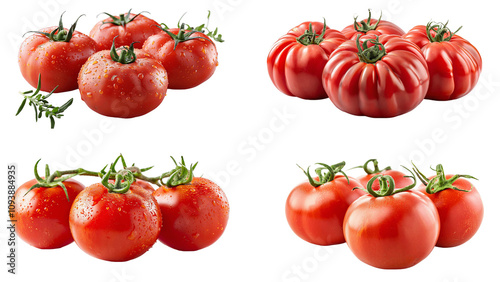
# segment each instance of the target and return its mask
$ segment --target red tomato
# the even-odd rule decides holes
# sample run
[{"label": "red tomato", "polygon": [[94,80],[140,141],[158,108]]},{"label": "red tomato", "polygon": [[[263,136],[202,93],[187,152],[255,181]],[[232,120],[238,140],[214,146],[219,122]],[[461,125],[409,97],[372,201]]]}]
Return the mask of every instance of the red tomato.
[{"label": "red tomato", "polygon": [[77,80],[80,69],[90,56],[97,51],[97,45],[91,38],[84,34],[74,30],[76,26],[76,21],[70,29],[63,28],[61,15],[60,27],[52,27],[44,28],[32,35],[22,42],[19,52],[18,61],[22,75],[31,86],[37,88],[39,74],[41,74],[41,91],[49,92],[57,87],[54,92],[62,92],[74,90],[78,88]]},{"label": "red tomato", "polygon": [[[392,170],[390,166],[380,170],[378,166],[378,161],[375,159],[370,159],[361,167],[366,171],[366,175],[358,177],[358,179],[365,188],[367,184],[375,175],[386,175],[391,176],[394,180],[396,187],[396,189],[403,188],[412,184],[413,180],[404,173],[396,170]],[[373,190],[378,191],[380,187],[378,182],[374,182],[372,186]],[[367,167],[372,162],[374,166],[373,170]]]},{"label": "red tomato", "polygon": [[350,204],[361,196],[365,194],[362,190],[353,190],[354,187],[361,187],[361,184],[354,178],[339,175],[333,176],[330,173],[329,177],[318,182],[319,177],[299,185],[292,190],[287,199],[286,204],[286,216],[289,224],[292,229],[299,237],[308,242],[319,245],[328,245],[339,244],[345,242],[342,226],[345,214]]},{"label": "red tomato", "polygon": [[224,231],[229,217],[229,205],[226,196],[219,186],[209,180],[204,178],[194,177],[190,184],[183,184],[173,187],[162,186],[156,190],[153,194],[159,204],[163,218],[163,226],[159,238],[160,241],[168,246],[178,250],[187,251],[195,251],[206,247],[217,241]]},{"label": "red tomato", "polygon": [[136,43],[135,47],[139,49],[142,48],[144,42],[148,37],[161,31],[157,22],[141,14],[136,14],[130,13],[131,9],[126,13],[116,16],[106,13],[109,17],[97,23],[92,29],[89,34],[90,37],[95,40],[98,46],[98,51],[105,50],[110,50],[113,43],[113,39],[118,36],[114,41],[115,46],[128,46],[134,42]]},{"label": "red tomato", "polygon": [[395,35],[400,36],[404,35],[404,31],[392,22],[381,20],[382,14],[378,20],[374,19],[371,19],[371,12],[369,9],[369,17],[363,21],[357,22],[357,17],[355,17],[354,24],[346,27],[341,31],[347,39],[355,40],[358,35],[364,35],[369,34],[378,36],[383,34],[388,35]]},{"label": "red tomato", "polygon": [[[409,41],[393,35],[382,35],[376,39],[372,36],[364,36],[364,42],[350,40],[345,42],[332,53],[323,71],[323,84],[328,95],[332,102],[341,110],[354,115],[363,115],[371,117],[394,117],[409,112],[421,103],[427,91],[429,83],[429,75],[426,62],[419,48]],[[368,44],[374,45],[368,48]]]},{"label": "red tomato", "polygon": [[440,217],[441,227],[439,237],[436,246],[443,247],[454,247],[463,244],[473,237],[479,228],[483,219],[484,209],[482,201],[478,191],[469,181],[461,177],[471,178],[470,176],[462,175],[445,175],[441,165],[438,164],[437,175],[430,178],[430,182],[427,185],[423,184],[417,189],[432,200],[438,211]]},{"label": "red tomato", "polygon": [[469,93],[477,83],[482,69],[482,59],[477,49],[470,43],[461,37],[450,31],[446,24],[434,24],[431,22],[427,26],[419,25],[410,30],[404,37],[418,45],[422,50],[428,65],[430,76],[430,85],[426,97],[427,99],[438,100],[450,100],[459,98]]},{"label": "red tomato", "polygon": [[60,186],[49,188],[35,188],[26,194],[27,191],[34,185],[38,183],[36,178],[25,183],[18,188],[15,194],[15,210],[14,217],[17,235],[27,243],[35,247],[42,249],[51,249],[63,247],[73,242],[73,238],[70,231],[69,222],[69,216],[70,208],[76,196],[84,189],[84,185],[75,180],[70,179],[62,182],[67,190],[68,198],[67,198],[63,188]]},{"label": "red tomato", "polygon": [[[343,225],[346,242],[355,255],[362,261],[374,267],[386,269],[401,269],[414,266],[428,256],[434,247],[438,237],[440,228],[438,211],[428,197],[417,191],[407,191],[408,187],[404,189],[395,190],[392,185],[392,192],[388,193],[382,189],[371,194],[362,196],[349,207],[346,213]],[[382,176],[379,181],[388,181],[389,176]]]},{"label": "red tomato", "polygon": [[305,22],[292,29],[275,43],[270,52],[267,59],[268,72],[274,85],[282,92],[290,96],[294,96],[304,99],[322,99],[328,97],[323,87],[321,80],[321,74],[330,54],[342,43],[347,39],[338,31],[330,28],[323,23],[317,22]]},{"label": "red tomato", "polygon": [[[148,113],[160,105],[166,95],[168,84],[167,72],[160,62],[144,51],[131,48],[121,47],[116,51],[113,47],[111,51],[107,50],[101,51],[91,56],[83,66],[78,77],[78,84],[82,99],[91,109],[100,114],[112,117],[130,118],[140,116]],[[114,49],[116,54],[112,56]]]},{"label": "red tomato", "polygon": [[215,44],[208,36],[201,32],[192,32],[181,27],[182,28],[173,28],[165,30],[148,38],[144,43],[143,50],[149,53],[155,58],[160,61],[167,71],[169,78],[169,89],[185,89],[192,88],[199,85],[209,79],[213,74],[218,64],[218,55]]},{"label": "red tomato", "polygon": [[110,261],[127,261],[139,257],[152,247],[158,238],[162,223],[161,212],[156,201],[150,192],[137,185],[132,184],[127,192],[122,194],[111,192],[102,183],[96,183],[84,189],[76,198],[71,208],[69,222],[74,239],[78,246],[87,253],[99,259]]}]

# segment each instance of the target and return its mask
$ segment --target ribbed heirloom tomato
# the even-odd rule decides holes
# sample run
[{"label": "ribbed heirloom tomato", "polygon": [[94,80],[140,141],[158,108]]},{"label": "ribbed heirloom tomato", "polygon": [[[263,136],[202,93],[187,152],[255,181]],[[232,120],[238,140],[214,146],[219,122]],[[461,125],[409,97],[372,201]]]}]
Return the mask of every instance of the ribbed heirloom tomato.
[{"label": "ribbed heirloom tomato", "polygon": [[108,182],[109,173],[101,183],[94,184],[84,189],[76,198],[71,208],[69,216],[69,224],[75,241],[80,248],[88,254],[100,259],[110,261],[127,261],[139,257],[152,247],[158,238],[162,224],[161,212],[157,203],[150,192],[138,185],[134,184],[133,176],[128,175],[124,182],[117,178],[116,183]]},{"label": "ribbed heirloom tomato", "polygon": [[44,180],[38,177],[23,184],[16,190],[15,197],[15,211],[13,220],[16,220],[16,233],[25,242],[35,247],[42,249],[51,249],[63,247],[73,242],[73,238],[69,226],[69,214],[71,206],[77,195],[85,188],[83,184],[73,179],[59,180],[59,186],[43,187]]},{"label": "ribbed heirloom tomato", "polygon": [[207,247],[217,241],[225,230],[229,216],[229,205],[226,196],[220,187],[213,182],[205,178],[199,177],[193,177],[193,171],[196,166],[196,164],[189,169],[185,166],[183,159],[179,166],[176,162],[177,171],[169,180],[166,184],[157,189],[153,194],[159,205],[163,219],[163,225],[159,236],[159,240],[166,245],[175,249],[183,251],[195,251]]},{"label": "ribbed heirloom tomato", "polygon": [[371,18],[371,10],[369,10],[369,15],[367,19],[357,22],[357,17],[354,18],[354,24],[347,26],[341,31],[347,39],[355,40],[358,35],[377,35],[377,36],[385,34],[386,35],[395,35],[400,36],[404,35],[404,31],[399,27],[393,23],[388,21],[382,20],[382,12],[378,20]]},{"label": "ribbed heirloom tomato", "polygon": [[416,169],[423,183],[418,189],[432,200],[438,211],[440,217],[441,227],[439,237],[436,246],[441,247],[454,247],[462,244],[468,241],[475,235],[479,228],[483,219],[484,209],[480,195],[476,188],[466,178],[475,178],[468,175],[446,175],[442,165],[437,165],[435,170],[437,175],[427,178],[417,169]]},{"label": "ribbed heirloom tomato", "polygon": [[469,93],[477,83],[482,69],[482,59],[477,49],[469,42],[455,33],[449,29],[446,24],[430,22],[426,26],[420,25],[411,29],[404,37],[418,45],[422,50],[428,65],[430,76],[430,85],[426,97],[427,99],[438,100],[450,100],[459,98]]},{"label": "ribbed heirloom tomato", "polygon": [[78,77],[78,83],[81,97],[88,107],[100,114],[111,117],[130,118],[146,114],[158,107],[166,95],[168,84],[167,72],[160,62],[155,59],[149,54],[142,50],[134,50],[132,43],[130,47],[124,46],[117,49],[113,46],[110,50],[99,51],[90,57],[87,62],[83,65]]},{"label": "ribbed heirloom tomato", "polygon": [[62,92],[74,90],[78,88],[77,80],[80,69],[90,56],[98,50],[95,41],[88,36],[75,30],[78,19],[69,29],[63,28],[62,14],[58,25],[60,26],[44,28],[39,31],[32,31],[35,33],[28,37],[21,45],[19,52],[18,62],[22,75],[31,86],[37,87],[39,75],[41,75],[41,90],[47,92],[54,90],[54,92]]},{"label": "ribbed heirloom tomato", "polygon": [[[428,256],[434,247],[438,238],[440,227],[438,211],[430,199],[420,192],[408,190],[415,186],[415,182],[409,186],[396,190],[394,181],[391,176],[376,175],[368,183],[366,189],[369,194],[361,197],[351,204],[346,212],[343,226],[346,242],[354,254],[362,261],[374,267],[385,269],[401,269],[414,266]],[[377,192],[372,189],[372,183],[378,179],[380,188]]]},{"label": "ribbed heirloom tomato", "polygon": [[142,48],[144,42],[148,37],[161,31],[157,22],[141,14],[133,14],[130,9],[127,13],[121,14],[118,16],[114,16],[108,13],[104,13],[109,17],[97,23],[90,32],[89,35],[97,43],[98,51],[105,50],[109,50],[113,44],[113,38],[115,46],[128,46],[134,42],[136,43],[135,47],[139,49]]},{"label": "ribbed heirloom tomato", "polygon": [[[309,174],[309,169],[305,172],[309,180],[299,185],[292,190],[287,198],[285,211],[288,222],[291,228],[299,237],[308,242],[319,245],[327,245],[340,244],[345,242],[342,226],[345,214],[350,204],[366,193],[361,190],[353,190],[354,187],[363,187],[355,178],[346,176],[341,170],[346,163],[343,162],[332,166],[320,163],[321,167],[316,170],[318,177],[314,178]],[[324,170],[328,171],[325,173],[321,172]],[[339,173],[344,175],[335,175]]]},{"label": "ribbed heirloom tomato", "polygon": [[409,112],[419,105],[426,95],[429,83],[429,74],[425,60],[418,46],[411,42],[394,35],[366,35],[356,40],[346,41],[331,54],[330,58],[323,71],[323,85],[331,101],[342,111],[355,115],[362,115],[372,117],[394,117]]},{"label": "ribbed heirloom tomato", "polygon": [[328,97],[325,92],[321,80],[321,74],[330,54],[342,43],[347,40],[339,31],[329,28],[326,23],[314,22],[305,22],[290,30],[287,34],[283,35],[273,46],[268,56],[267,61],[268,72],[271,79],[275,86],[282,92],[290,96],[294,96],[304,99],[322,99]]}]

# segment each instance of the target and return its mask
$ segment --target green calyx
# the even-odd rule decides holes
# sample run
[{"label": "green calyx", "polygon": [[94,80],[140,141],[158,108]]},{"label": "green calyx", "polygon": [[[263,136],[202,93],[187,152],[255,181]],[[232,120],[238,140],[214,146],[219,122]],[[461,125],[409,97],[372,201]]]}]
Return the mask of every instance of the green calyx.
[{"label": "green calyx", "polygon": [[130,18],[132,9],[130,9],[127,13],[123,14],[121,14],[117,17],[105,12],[100,13],[102,14],[106,14],[110,19],[111,17],[111,21],[103,21],[101,25],[106,24],[111,24],[124,27],[129,23],[136,19],[137,17],[143,13],[150,13],[146,11],[143,11]]},{"label": "green calyx", "polygon": [[[407,168],[402,166],[411,173],[411,176],[404,176],[413,179],[413,183],[405,187],[398,189],[396,189],[394,180],[391,176],[387,175],[377,175],[371,178],[368,182],[365,189],[357,187],[353,189],[361,189],[365,191],[374,197],[385,197],[410,190],[416,186],[416,180],[415,176],[412,171]],[[377,192],[372,188],[373,184],[378,179],[380,188]]]},{"label": "green calyx", "polygon": [[310,184],[314,187],[318,187],[322,185],[332,181],[335,177],[336,174],[340,173],[345,176],[349,184],[349,177],[341,170],[345,167],[345,162],[341,162],[330,166],[323,163],[315,163],[321,167],[315,169],[318,179],[318,181],[314,179],[311,175],[309,166],[306,171],[301,167],[297,165],[304,173],[308,179]]},{"label": "green calyx", "polygon": [[174,162],[176,166],[171,172],[171,176],[170,177],[164,185],[170,188],[175,187],[181,185],[185,185],[190,184],[193,178],[193,172],[196,167],[198,163],[192,164],[190,165],[189,170],[186,165],[183,157],[181,157],[181,162],[179,165],[173,157],[171,157]]},{"label": "green calyx", "polygon": [[367,22],[363,21],[357,22],[357,15],[354,19],[354,28],[357,32],[361,32],[366,33],[371,30],[375,30],[378,26],[380,22],[382,17],[382,12],[377,22],[374,24],[370,24],[371,22],[371,11],[369,8],[369,15],[366,21]]},{"label": "green calyx", "polygon": [[36,188],[50,188],[61,187],[65,194],[68,201],[70,201],[67,189],[63,182],[79,174],[76,173],[71,173],[62,177],[62,175],[58,173],[51,174],[50,169],[48,165],[45,166],[45,177],[43,178],[39,176],[38,169],[38,165],[41,159],[36,162],[34,169],[34,173],[35,177],[38,183],[32,186],[23,196],[27,194],[32,190]]},{"label": "green calyx", "polygon": [[468,190],[461,189],[455,186],[453,186],[453,182],[460,178],[472,179],[479,180],[472,176],[459,174],[455,175],[449,179],[446,179],[446,175],[442,165],[438,164],[435,169],[430,168],[436,172],[436,176],[431,179],[427,178],[413,163],[413,169],[416,173],[419,179],[426,187],[426,192],[429,194],[433,194],[437,193],[446,189],[451,189],[464,192],[468,192],[472,191],[473,186],[471,185],[470,189]]},{"label": "green calyx", "polygon": [[324,19],[323,29],[321,34],[318,35],[314,29],[312,27],[312,23],[309,24],[309,27],[301,36],[297,37],[296,41],[306,46],[311,45],[318,45],[324,40],[324,36],[326,32],[326,19]]},{"label": "green calyx", "polygon": [[64,12],[60,15],[60,19],[58,27],[49,33],[45,32],[37,31],[30,31],[26,33],[30,33],[31,32],[41,34],[47,36],[51,41],[60,42],[69,42],[71,39],[73,35],[76,28],[77,23],[80,18],[81,17],[85,15],[81,14],[77,19],[71,26],[68,30],[65,30],[63,25],[62,18],[64,14]]},{"label": "green calyx", "polygon": [[[366,174],[371,175],[369,174],[374,174],[381,173],[388,170],[391,170],[391,168],[392,167],[388,166],[382,169],[379,168],[379,164],[377,159],[369,159],[364,165],[355,167],[353,168],[363,168]],[[369,168],[370,163],[371,164],[373,165],[373,169]]]},{"label": "green calyx", "polygon": [[133,45],[138,42],[132,42],[129,47],[125,46],[122,46],[117,49],[115,46],[115,40],[117,36],[113,37],[113,41],[110,52],[111,59],[116,62],[118,62],[122,64],[129,64],[135,62],[137,58],[136,54],[135,54]]},{"label": "green calyx", "polygon": [[200,26],[193,27],[185,23],[181,23],[182,18],[184,17],[185,13],[182,16],[177,23],[177,27],[179,30],[178,34],[175,34],[168,29],[170,29],[166,24],[162,23],[159,27],[161,29],[171,37],[174,41],[174,51],[178,44],[185,41],[197,39],[202,39],[206,40],[206,38],[199,36],[193,36],[193,34],[197,32],[202,33],[206,35],[215,41],[220,43],[224,42],[221,34],[218,34],[218,27],[213,31],[209,30],[208,26],[211,13],[212,12],[208,11],[207,22],[206,24],[198,25]]},{"label": "green calyx", "polygon": [[[426,29],[427,36],[430,42],[443,42],[450,41],[453,36],[462,28],[462,26],[458,28],[455,32],[452,32],[448,26],[448,20],[445,24],[441,23],[432,22],[432,21],[427,24]],[[435,33],[433,36],[430,31],[434,31]]]},{"label": "green calyx", "polygon": [[[356,39],[356,43],[358,50],[358,56],[360,60],[365,63],[374,64],[387,54],[385,48],[383,44],[379,42],[379,38],[377,35],[375,39],[371,39],[365,40],[361,45],[360,40],[361,35],[359,33]],[[372,43],[374,45],[368,48],[368,43]]]}]

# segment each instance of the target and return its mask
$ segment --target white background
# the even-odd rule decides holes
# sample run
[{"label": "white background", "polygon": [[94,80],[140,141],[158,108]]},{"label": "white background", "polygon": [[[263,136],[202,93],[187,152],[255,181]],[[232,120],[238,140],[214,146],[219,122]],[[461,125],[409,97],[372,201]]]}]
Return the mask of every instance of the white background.
[{"label": "white background", "polygon": [[[158,243],[144,255],[132,261],[121,263],[106,262],[90,257],[73,244],[57,250],[38,250],[18,240],[18,275],[7,274],[7,266],[2,261],[0,269],[2,281],[98,281],[102,282],[143,281],[343,281],[423,281],[436,282],[499,281],[497,269],[500,247],[498,169],[499,74],[497,68],[496,36],[491,29],[497,13],[488,1],[405,1],[401,0],[357,1],[266,1],[232,0],[178,1],[102,1],[42,0],[13,2],[2,15],[2,109],[1,113],[2,147],[2,199],[6,199],[7,163],[18,163],[18,184],[33,178],[32,167],[38,158],[58,169],[80,167],[98,170],[122,152],[128,161],[143,166],[156,165],[150,174],[159,174],[173,167],[169,156],[184,156],[188,162],[200,161],[196,172],[219,183],[228,196],[231,208],[230,219],[225,233],[214,245],[197,252],[179,252]],[[212,10],[211,28],[218,26],[226,42],[218,45],[219,67],[211,79],[197,88],[184,91],[169,90],[163,103],[154,111],[142,117],[126,120],[103,117],[90,110],[80,99],[78,91],[53,95],[53,104],[61,104],[73,96],[75,101],[53,131],[45,118],[35,124],[32,109],[27,108],[17,117],[13,117],[22,99],[18,92],[31,89],[21,76],[17,63],[17,51],[25,31],[56,25],[60,14],[65,11],[64,22],[67,27],[81,14],[86,14],[78,23],[77,30],[87,33],[98,20],[97,14],[104,11],[114,14],[126,12],[130,7],[134,12],[149,11],[151,18],[174,26],[183,12],[188,12],[184,19],[193,25],[204,23],[207,10]],[[472,93],[459,100],[447,102],[425,101],[410,113],[391,119],[375,119],[351,116],[338,110],[329,100],[306,101],[286,96],[274,87],[267,74],[266,57],[273,43],[291,28],[305,21],[326,19],[329,26],[339,30],[353,23],[353,16],[366,17],[368,7],[376,18],[382,10],[385,19],[393,21],[406,31],[418,24],[425,24],[430,20],[447,21],[453,30],[464,25],[459,33],[478,48],[483,58],[483,70],[480,82]],[[359,165],[370,158],[378,158],[382,165],[391,165],[395,168],[412,160],[430,174],[429,166],[443,163],[446,172],[475,175],[480,181],[473,182],[481,194],[485,205],[485,219],[477,235],[464,245],[449,249],[435,248],[428,258],[410,269],[389,271],[376,269],[360,262],[344,244],[330,247],[319,247],[303,241],[293,233],[286,222],[284,206],[288,193],[305,178],[296,165],[306,166],[318,162],[334,163],[345,160],[348,168]],[[7,248],[7,217],[2,217],[0,255],[6,262]],[[97,179],[77,178],[88,186]],[[363,173],[356,169],[347,173],[356,177]],[[2,200],[2,208],[6,208],[6,200]]]}]

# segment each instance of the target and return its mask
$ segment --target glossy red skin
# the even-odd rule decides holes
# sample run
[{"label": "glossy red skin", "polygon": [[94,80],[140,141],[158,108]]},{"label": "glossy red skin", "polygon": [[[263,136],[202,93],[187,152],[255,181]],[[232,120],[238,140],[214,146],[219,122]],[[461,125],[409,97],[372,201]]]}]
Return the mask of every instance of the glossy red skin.
[{"label": "glossy red skin", "polygon": [[[97,45],[94,40],[82,33],[75,31],[69,42],[60,42],[50,41],[48,37],[40,34],[34,33],[22,42],[18,56],[18,61],[22,75],[31,86],[37,88],[39,74],[41,74],[41,91],[49,92],[58,86],[54,93],[74,90],[78,88],[77,80],[80,69],[89,57],[97,51]],[[58,27],[50,27],[39,30],[42,32],[51,32]]]},{"label": "glossy red skin", "polygon": [[164,186],[157,189],[153,194],[159,204],[163,218],[163,226],[159,238],[160,241],[168,246],[180,251],[195,251],[207,247],[217,241],[224,231],[229,217],[229,206],[228,201],[223,191],[216,184],[209,180],[204,178],[194,177],[190,184],[185,185],[181,185],[171,188]]},{"label": "glossy red skin", "polygon": [[[385,20],[380,20],[380,21],[375,30],[371,30],[367,32],[360,32],[356,31],[353,24],[347,26],[341,31],[347,39],[354,40],[356,39],[358,35],[379,35],[377,36],[384,35],[394,35],[401,36],[406,33],[399,27],[393,23]],[[374,25],[379,20],[375,19],[370,19],[370,25]],[[366,18],[363,22],[367,22]]]},{"label": "glossy red skin", "polygon": [[[209,37],[202,33],[198,32],[193,33],[191,37],[203,37],[196,39],[188,40],[183,42],[179,42],[174,51],[175,42],[166,32],[162,32],[149,37],[143,45],[143,50],[147,52],[160,61],[167,71],[169,78],[169,89],[185,89],[192,88],[199,85],[209,79],[215,71],[218,64],[218,55],[215,44]],[[179,32],[179,28],[173,28],[168,30],[177,35]]]},{"label": "glossy red skin", "polygon": [[32,186],[38,183],[36,178],[25,183],[18,188],[15,194],[15,214],[13,219],[17,220],[16,224],[16,233],[21,239],[32,246],[42,249],[53,249],[65,246],[73,242],[73,238],[70,231],[69,224],[69,214],[70,208],[75,198],[85,187],[84,185],[75,180],[70,179],[63,182],[68,192],[69,202],[64,191],[60,186],[52,188],[36,188],[32,190],[27,194],[26,193]]},{"label": "glossy red skin", "polygon": [[[406,187],[412,184],[413,184],[413,182],[412,178],[404,177],[407,175],[404,173],[399,171],[393,170],[386,170],[384,171],[379,173],[369,174],[359,177],[358,178],[358,179],[365,189],[370,179],[377,175],[384,175],[391,176],[393,179],[395,183],[396,189],[398,189]],[[380,185],[378,180],[377,180],[373,182],[372,187],[373,191],[377,191],[380,189]]]},{"label": "glossy red skin", "polygon": [[[452,100],[462,97],[470,92],[478,82],[482,67],[482,59],[477,49],[469,42],[458,35],[454,35],[449,42],[430,42],[427,36],[425,26],[421,25],[415,27],[408,32],[404,37],[418,45],[422,50],[428,65],[430,76],[430,85],[425,99],[438,100]],[[432,30],[430,34],[436,34]]]},{"label": "glossy red skin", "polygon": [[440,225],[438,212],[432,201],[420,192],[411,190],[384,197],[374,197],[370,195],[362,196],[351,205],[346,213],[344,221],[344,234],[348,245],[358,259],[374,267],[385,269],[402,269],[416,265],[430,254],[438,238]]},{"label": "glossy red skin", "polygon": [[[105,50],[110,50],[115,37],[118,36],[115,40],[115,47],[124,46],[128,46],[135,41],[134,48],[140,49],[147,38],[161,31],[157,22],[141,14],[132,21],[123,26],[109,23],[102,24],[104,22],[108,22],[113,20],[109,17],[97,23],[90,32],[89,35],[97,43],[98,51]],[[136,14],[131,13],[129,18],[133,18]]]},{"label": "glossy red skin", "polygon": [[[432,194],[425,193],[425,185],[416,188],[432,200],[438,211],[440,217],[441,227],[440,234],[436,246],[441,247],[453,247],[458,246],[466,242],[474,236],[479,228],[483,219],[484,209],[482,201],[478,191],[467,179],[460,178],[453,182],[453,186],[465,190],[472,190],[469,192],[464,192],[448,189]],[[454,175],[446,175],[447,180]]]},{"label": "glossy red skin", "polygon": [[[355,41],[347,41],[340,46],[331,54],[330,58],[323,71],[323,85],[331,101],[341,110],[350,114],[378,118],[394,117],[409,112],[419,105],[426,95],[429,83],[429,74],[425,60],[419,48],[409,41],[393,35],[380,35],[379,40],[385,46],[387,54],[378,61],[373,64],[361,62],[358,56],[358,50]],[[364,41],[371,36],[364,36]]]},{"label": "glossy red skin", "polygon": [[344,220],[344,216],[350,204],[361,196],[367,194],[362,190],[352,190],[353,188],[362,186],[357,179],[349,177],[349,184],[343,175],[337,175],[332,181],[315,188],[309,182],[305,182],[294,188],[287,198],[286,207],[286,216],[289,224],[293,231],[302,239],[313,244],[322,245],[330,245],[345,243],[342,226]]},{"label": "glossy red skin", "polygon": [[74,239],[78,246],[88,254],[100,259],[110,261],[127,261],[139,257],[152,247],[159,235],[162,223],[161,212],[156,201],[150,193],[138,185],[131,185],[130,190],[124,194],[111,193],[99,182],[84,189],[77,197],[71,208],[69,222]]},{"label": "glossy red skin", "polygon": [[161,103],[166,95],[169,82],[165,68],[155,59],[149,54],[141,50],[133,49],[138,59],[134,62],[129,64],[123,64],[112,60],[110,54],[109,50],[100,51],[89,58],[82,68],[78,77],[78,84],[82,100],[93,110],[98,113],[109,117],[132,118],[146,114],[158,107]]},{"label": "glossy red skin", "polygon": [[323,40],[319,45],[313,44],[306,46],[296,41],[297,37],[301,36],[308,29],[310,23],[319,36],[322,32],[324,26],[321,22],[305,22],[290,30],[287,34],[283,35],[273,46],[267,58],[267,63],[269,75],[273,83],[279,90],[287,95],[312,100],[328,98],[321,81],[322,72],[330,54],[342,43],[347,39],[338,31],[327,27]]}]

